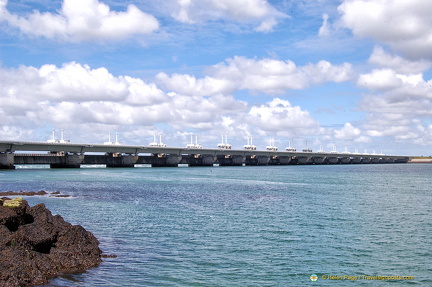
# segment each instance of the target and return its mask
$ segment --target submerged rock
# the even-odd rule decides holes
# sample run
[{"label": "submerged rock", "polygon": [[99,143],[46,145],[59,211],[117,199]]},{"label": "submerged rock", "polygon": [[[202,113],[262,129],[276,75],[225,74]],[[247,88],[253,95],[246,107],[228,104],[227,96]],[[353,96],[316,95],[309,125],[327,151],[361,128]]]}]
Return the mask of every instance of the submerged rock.
[{"label": "submerged rock", "polygon": [[45,283],[51,278],[61,273],[71,273],[82,272],[88,268],[98,266],[101,262],[101,252],[98,241],[93,234],[78,225],[72,225],[64,220],[60,215],[53,216],[43,203],[30,207],[25,200],[2,198],[0,202],[0,286],[32,286]]},{"label": "submerged rock", "polygon": [[10,191],[0,192],[0,196],[43,196],[45,195],[57,197],[70,197],[70,195],[61,195],[59,191],[51,192],[49,193],[43,190],[39,190],[41,191]]},{"label": "submerged rock", "polygon": [[16,195],[21,196],[30,196],[41,195],[45,195],[49,194],[45,191],[43,190],[41,190],[36,192],[34,191],[10,191],[0,192],[0,195],[5,196],[12,196]]}]

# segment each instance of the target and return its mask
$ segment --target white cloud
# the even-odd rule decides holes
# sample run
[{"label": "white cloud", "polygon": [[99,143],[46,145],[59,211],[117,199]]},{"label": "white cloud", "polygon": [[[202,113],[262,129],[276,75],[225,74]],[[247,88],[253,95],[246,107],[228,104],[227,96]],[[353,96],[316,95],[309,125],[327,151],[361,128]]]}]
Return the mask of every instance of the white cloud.
[{"label": "white cloud", "polygon": [[346,141],[354,142],[359,143],[361,142],[365,143],[370,142],[370,139],[362,134],[362,131],[358,128],[354,127],[351,123],[345,123],[344,127],[338,130],[334,130],[335,135],[334,136],[336,139]]},{"label": "white cloud", "polygon": [[125,105],[142,106],[152,105],[161,103],[167,100],[168,96],[153,83],[145,83],[143,80],[126,76],[115,77],[105,68],[92,69],[87,65],[83,65],[72,62],[65,64],[59,68],[54,65],[44,65],[39,68],[22,66],[17,69],[2,70],[2,86],[0,89],[6,96],[2,99],[5,105],[17,105],[19,100],[26,100],[18,104],[21,105],[31,105],[31,100],[36,99],[40,101],[59,102],[65,101],[78,103],[89,101],[100,101],[121,102]]},{"label": "white cloud", "polygon": [[395,50],[403,54],[412,59],[432,59],[432,19],[430,16],[432,9],[432,2],[421,0],[345,0],[338,8],[341,18],[340,24],[345,27],[351,29],[355,36],[371,38],[378,42],[390,45]]},{"label": "white cloud", "polygon": [[[362,126],[365,135],[372,137],[390,137],[397,140],[404,140],[413,142],[432,143],[431,136],[427,134],[425,124],[421,123],[422,119],[429,120],[432,115],[432,81],[424,81],[422,74],[411,74],[409,75],[399,74],[392,70],[388,69],[374,70],[370,74],[360,75],[358,84],[371,90],[371,93],[365,96],[359,104],[360,109],[368,112],[367,116]],[[423,137],[425,140],[418,140]]]},{"label": "white cloud", "polygon": [[18,29],[24,34],[37,37],[44,37],[50,39],[56,39],[75,42],[89,41],[100,42],[124,39],[134,35],[152,33],[159,28],[159,24],[155,17],[144,12],[139,9],[134,5],[129,5],[126,12],[111,11],[109,6],[97,0],[64,0],[61,10],[56,13],[33,11],[33,13],[23,17],[9,12],[6,7],[8,0],[3,0],[0,4],[0,22],[5,22],[10,26]]},{"label": "white cloud", "polygon": [[370,137],[380,137],[420,144],[432,143],[427,123],[429,122],[432,115],[432,80],[426,81],[421,73],[411,74],[422,66],[421,62],[414,63],[410,62],[412,66],[405,69],[400,65],[406,61],[400,57],[384,54],[379,48],[371,58],[378,62],[384,66],[384,58],[388,57],[388,62],[387,66],[394,67],[402,72],[398,72],[390,68],[376,69],[367,74],[360,75],[357,82],[359,86],[369,89],[369,93],[365,95],[359,105],[360,110],[366,111],[368,113],[365,120],[362,125],[362,130],[364,134]]},{"label": "white cloud", "polygon": [[417,128],[413,128],[413,124],[417,122],[417,120],[407,118],[403,115],[395,113],[385,112],[383,113],[372,113],[368,115],[366,121],[363,125],[363,127],[365,130],[365,134],[375,137],[384,137],[388,136],[395,137],[411,134],[412,138],[416,138],[420,135],[416,132]]},{"label": "white cloud", "polygon": [[394,71],[390,69],[377,69],[367,74],[361,74],[359,77],[357,82],[359,86],[366,87],[370,89],[381,90],[386,90],[393,89],[399,87],[402,83],[402,81]]},{"label": "white cloud", "polygon": [[[379,91],[383,93],[378,96],[369,96],[364,99],[362,107],[368,110],[376,110],[381,108],[385,110],[391,110],[395,109],[399,112],[407,111],[415,114],[424,109],[417,109],[426,103],[428,107],[432,102],[432,80],[425,81],[422,74],[411,74],[409,75],[399,74],[390,69],[377,69],[368,74],[364,74],[360,75],[357,84],[373,91]],[[411,108],[415,105],[415,109]]]},{"label": "white cloud", "polygon": [[[92,69],[88,66],[72,62],[59,67],[52,65],[45,65],[39,68],[23,66],[16,69],[0,69],[0,93],[2,97],[2,105],[0,105],[0,128],[3,128],[3,133],[9,136],[12,132],[23,137],[27,137],[31,134],[31,130],[48,126],[53,126],[68,129],[76,135],[83,137],[81,127],[86,126],[87,131],[91,131],[91,126],[97,127],[92,133],[99,136],[104,129],[105,133],[119,127],[125,132],[130,132],[137,127],[150,126],[146,133],[153,132],[156,125],[161,124],[174,131],[185,131],[190,129],[201,130],[220,130],[223,125],[224,117],[237,117],[247,111],[247,104],[231,96],[218,94],[207,97],[200,97],[183,95],[172,92],[168,94],[160,89],[153,83],[147,83],[140,79],[127,76],[114,76],[105,68]],[[6,131],[4,125],[10,127]]]},{"label": "white cloud", "polygon": [[257,28],[256,26],[255,31],[260,32],[269,32],[273,30],[273,27],[277,25],[277,20],[274,18],[270,18],[261,22],[261,23]]},{"label": "white cloud", "polygon": [[162,86],[166,89],[170,91],[174,91],[181,94],[192,96],[208,96],[212,95],[228,93],[234,89],[233,83],[225,80],[207,76],[201,79],[197,79],[195,76],[184,74],[173,74],[171,77],[164,73],[160,73],[156,75],[156,81]]},{"label": "white cloud", "polygon": [[308,111],[304,111],[298,106],[292,106],[290,102],[277,98],[263,105],[251,107],[246,120],[252,125],[257,127],[263,131],[276,133],[280,131],[289,133],[292,135],[298,135],[309,134],[318,131],[319,127],[318,122],[314,120]]},{"label": "white cloud", "polygon": [[278,23],[278,19],[288,17],[277,10],[266,0],[173,0],[173,5],[174,11],[171,15],[178,21],[191,24],[201,22],[217,20],[226,20],[243,23],[257,24],[255,30],[259,32],[267,32],[272,31],[274,26]]},{"label": "white cloud", "polygon": [[332,82],[339,83],[344,82],[350,80],[353,75],[352,65],[348,63],[345,63],[339,66],[333,66],[329,61],[322,60],[315,64],[310,64],[305,66],[300,69],[305,72],[307,77],[311,77],[312,79],[311,83],[316,84],[321,84],[327,82]]},{"label": "white cloud", "polygon": [[321,84],[328,81],[339,82],[346,81],[350,78],[352,70],[351,65],[346,63],[340,66],[334,66],[326,61],[321,61],[315,64],[309,64],[298,68],[295,63],[291,61],[283,61],[265,58],[261,60],[249,59],[242,57],[235,57],[232,59],[228,59],[225,63],[221,63],[214,66],[212,70],[213,77],[223,78],[227,81],[235,81],[235,85],[240,89],[244,89],[269,93],[280,93],[289,89],[303,89],[316,84]]},{"label": "white cloud", "polygon": [[329,15],[327,14],[323,14],[323,23],[319,30],[319,36],[324,37],[330,36],[331,30],[329,27],[328,18],[329,20]]},{"label": "white cloud", "polygon": [[202,96],[218,94],[218,93],[227,94],[232,93],[237,90],[244,90],[257,91],[267,93],[282,93],[287,90],[292,89],[304,89],[313,85],[322,84],[326,82],[342,82],[351,79],[353,73],[351,64],[345,63],[339,66],[335,66],[326,61],[321,61],[315,64],[310,64],[299,67],[292,61],[283,61],[266,58],[261,60],[251,59],[240,57],[235,57],[215,65],[208,70],[209,75],[201,79],[197,79],[193,76],[185,74],[175,74],[170,77],[164,73],[158,74],[156,78],[159,85],[168,90],[187,95]]},{"label": "white cloud", "polygon": [[17,69],[1,69],[0,91],[2,95],[2,105],[1,110],[9,117],[23,116],[31,118],[36,121],[43,120],[60,123],[69,121],[84,122],[112,122],[117,120],[123,123],[130,123],[126,115],[131,113],[136,122],[145,115],[151,115],[151,111],[147,113],[135,112],[148,106],[158,106],[170,98],[153,84],[148,84],[139,79],[121,76],[115,77],[104,68],[92,69],[88,66],[72,62],[65,64],[59,68],[53,65],[44,65],[39,68],[22,66]]},{"label": "white cloud", "polygon": [[385,153],[395,153],[390,151],[397,145],[402,147],[398,154],[418,154],[418,150],[419,146],[427,146],[432,144],[432,125],[424,122],[418,119],[407,117],[403,114],[384,112],[369,113],[365,120],[361,125],[361,129],[356,128],[347,123],[341,130],[334,130],[334,138],[341,140],[340,144],[356,146],[360,143],[366,148],[368,144],[373,143],[370,147],[369,152],[372,152],[372,149],[379,151],[378,146]]},{"label": "white cloud", "polygon": [[418,129],[421,133],[420,136],[416,138],[415,137],[411,137],[407,139],[414,139],[414,143],[419,145],[423,145],[430,146],[432,143],[432,125],[424,126],[419,123],[417,126],[417,131]]},{"label": "white cloud", "polygon": [[372,54],[369,59],[369,62],[378,66],[391,69],[398,73],[405,74],[419,73],[429,69],[431,67],[432,63],[431,61],[421,60],[415,61],[411,61],[403,58],[399,56],[388,53],[380,46],[376,46]]},{"label": "white cloud", "polygon": [[15,140],[19,140],[23,138],[30,138],[32,135],[32,131],[28,129],[22,127],[12,126],[12,124],[8,125],[6,125],[1,119],[0,121],[0,136],[2,139]]}]

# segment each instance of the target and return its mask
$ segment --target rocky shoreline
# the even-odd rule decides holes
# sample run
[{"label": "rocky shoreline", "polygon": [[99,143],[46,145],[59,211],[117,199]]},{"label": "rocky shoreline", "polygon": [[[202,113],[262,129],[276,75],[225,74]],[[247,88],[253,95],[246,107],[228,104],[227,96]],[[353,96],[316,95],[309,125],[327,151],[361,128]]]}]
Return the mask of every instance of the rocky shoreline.
[{"label": "rocky shoreline", "polygon": [[64,220],[60,215],[53,216],[43,203],[30,207],[26,201],[19,198],[11,199],[3,196],[0,200],[0,287],[7,286],[33,286],[45,283],[51,278],[63,273],[71,273],[82,272],[89,268],[97,266],[102,262],[101,257],[102,252],[99,248],[99,242],[93,234],[87,231],[81,225],[72,225]]}]

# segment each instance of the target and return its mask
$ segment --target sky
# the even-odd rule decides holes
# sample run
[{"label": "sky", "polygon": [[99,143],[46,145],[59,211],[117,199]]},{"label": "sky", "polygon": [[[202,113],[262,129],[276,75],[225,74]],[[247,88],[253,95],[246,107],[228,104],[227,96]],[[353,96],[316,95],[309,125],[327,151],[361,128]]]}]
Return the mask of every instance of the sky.
[{"label": "sky", "polygon": [[155,132],[167,146],[185,147],[192,137],[198,136],[198,143],[206,148],[215,148],[224,134],[234,149],[242,149],[250,135],[258,149],[264,149],[272,142],[282,150],[290,145],[300,150],[307,147],[315,150],[361,152],[428,156],[432,154],[432,1],[412,0],[167,0],[160,1],[145,0],[0,0],[0,140],[45,141],[51,138],[54,129],[58,139],[63,128],[65,138],[74,143],[103,143],[118,133],[119,143],[130,145],[149,145]]}]

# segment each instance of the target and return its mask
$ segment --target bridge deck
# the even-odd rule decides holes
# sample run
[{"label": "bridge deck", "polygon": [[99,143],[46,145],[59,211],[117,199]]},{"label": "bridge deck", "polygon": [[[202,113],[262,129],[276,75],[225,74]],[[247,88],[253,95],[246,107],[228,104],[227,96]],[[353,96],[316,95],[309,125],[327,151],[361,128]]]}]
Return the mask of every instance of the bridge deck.
[{"label": "bridge deck", "polygon": [[[154,166],[176,166],[180,164],[187,164],[193,166],[209,166],[214,164],[225,165],[274,165],[297,164],[341,164],[364,163],[407,163],[410,157],[404,156],[373,154],[323,153],[309,152],[273,151],[221,149],[201,149],[173,147],[156,147],[144,146],[85,144],[8,141],[0,141],[0,168],[12,167],[16,164],[49,164],[53,167],[78,167],[82,164],[104,164],[111,167],[130,167],[136,164],[150,164]],[[23,154],[24,150],[31,153]]]},{"label": "bridge deck", "polygon": [[362,157],[379,158],[383,157],[404,158],[407,156],[387,155],[380,154],[330,153],[304,152],[297,151],[295,152],[280,151],[248,150],[205,149],[207,148],[198,149],[175,147],[154,147],[146,146],[124,145],[81,144],[77,143],[58,143],[36,142],[12,141],[0,141],[0,152],[14,152],[18,151],[39,152],[53,152],[88,153],[113,153],[136,154],[175,154],[179,155],[184,154],[210,154],[214,156],[230,154],[231,155],[255,155],[259,156],[263,155],[268,156],[308,156],[317,157],[321,156],[330,157]]}]

